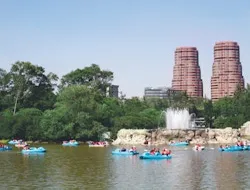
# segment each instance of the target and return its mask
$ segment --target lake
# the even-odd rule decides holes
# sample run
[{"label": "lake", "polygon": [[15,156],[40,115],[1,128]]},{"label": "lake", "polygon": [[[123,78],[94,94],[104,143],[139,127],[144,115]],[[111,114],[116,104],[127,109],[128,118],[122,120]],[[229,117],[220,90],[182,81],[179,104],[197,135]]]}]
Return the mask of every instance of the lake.
[{"label": "lake", "polygon": [[[41,155],[22,155],[16,147],[12,151],[6,152],[0,152],[0,166],[1,170],[0,179],[0,189],[68,189],[115,190],[119,189],[124,190],[155,189],[183,189],[187,190],[202,189],[250,189],[250,151],[226,153],[218,151],[217,147],[207,147],[207,150],[199,152],[193,151],[191,146],[185,147],[171,147],[173,158],[170,160],[140,160],[138,156],[112,156],[111,151],[117,147],[112,146],[105,148],[90,148],[84,144],[77,147],[63,147],[60,145],[42,145],[48,152]],[[149,148],[141,146],[136,148],[141,152]]]}]

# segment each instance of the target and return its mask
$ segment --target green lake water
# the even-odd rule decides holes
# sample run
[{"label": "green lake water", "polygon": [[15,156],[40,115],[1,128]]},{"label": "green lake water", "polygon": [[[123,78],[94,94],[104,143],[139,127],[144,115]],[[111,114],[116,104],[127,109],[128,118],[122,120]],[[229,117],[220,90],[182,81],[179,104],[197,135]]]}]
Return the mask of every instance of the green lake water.
[{"label": "green lake water", "polygon": [[[138,156],[112,156],[111,151],[117,147],[112,146],[105,148],[90,148],[84,144],[77,147],[64,147],[60,145],[41,145],[48,150],[45,154],[33,155],[23,155],[19,149],[15,148],[11,151],[5,152],[0,152],[0,189],[66,189],[115,190],[120,189],[124,190],[151,189],[183,189],[187,190],[200,189],[250,189],[250,151],[228,153],[224,152],[219,152],[216,147],[207,147],[207,150],[200,152],[193,151],[191,147],[171,147],[173,155],[172,160],[140,160]],[[139,153],[150,147],[138,147]]]}]

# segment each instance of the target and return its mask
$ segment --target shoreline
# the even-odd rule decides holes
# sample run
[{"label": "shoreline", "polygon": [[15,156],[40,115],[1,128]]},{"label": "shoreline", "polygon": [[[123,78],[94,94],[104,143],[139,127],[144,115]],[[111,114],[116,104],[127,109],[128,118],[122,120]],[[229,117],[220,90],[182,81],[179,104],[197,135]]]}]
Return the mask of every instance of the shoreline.
[{"label": "shoreline", "polygon": [[173,141],[177,142],[180,141],[187,141],[191,144],[232,144],[236,143],[239,140],[247,141],[250,140],[250,122],[246,122],[241,128],[237,129],[228,128],[222,129],[207,128],[197,129],[150,129],[152,130],[144,129],[122,129],[118,132],[116,140],[111,144],[116,145],[144,145],[145,141],[151,142],[150,145],[166,145]]}]

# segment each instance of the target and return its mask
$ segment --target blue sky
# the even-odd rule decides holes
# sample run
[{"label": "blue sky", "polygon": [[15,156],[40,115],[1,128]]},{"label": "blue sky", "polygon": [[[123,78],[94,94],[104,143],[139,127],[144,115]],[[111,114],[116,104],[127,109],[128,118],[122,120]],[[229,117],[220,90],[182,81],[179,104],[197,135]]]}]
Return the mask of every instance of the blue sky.
[{"label": "blue sky", "polygon": [[171,86],[175,48],[181,46],[194,46],[198,48],[200,65],[204,88],[204,96],[210,97],[210,80],[212,72],[213,54],[213,47],[216,41],[232,40],[239,43],[241,50],[241,60],[243,68],[243,73],[246,83],[250,83],[250,1],[246,0],[239,1],[231,0],[211,0],[207,1],[195,0],[155,0],[87,0],[44,0],[40,1],[30,0],[9,0],[0,2],[0,68],[8,70],[15,61],[29,61],[36,65],[43,66],[47,72],[53,72],[60,76],[78,68],[82,68],[93,63],[98,64],[101,68],[113,71],[115,76],[114,83],[120,85],[120,90],[128,96],[142,96],[145,87]]}]

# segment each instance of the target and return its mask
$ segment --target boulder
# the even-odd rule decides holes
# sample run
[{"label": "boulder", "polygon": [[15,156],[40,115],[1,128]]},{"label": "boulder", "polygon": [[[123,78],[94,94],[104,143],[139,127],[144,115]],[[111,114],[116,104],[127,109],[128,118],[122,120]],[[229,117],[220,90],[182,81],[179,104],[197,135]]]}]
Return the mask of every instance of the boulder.
[{"label": "boulder", "polygon": [[117,138],[112,144],[116,145],[127,144],[131,145],[136,144],[143,144],[146,138],[146,136],[149,136],[150,134],[147,130],[143,129],[137,130],[126,129],[122,129],[118,132],[117,137]]},{"label": "boulder", "polygon": [[249,121],[245,123],[241,126],[240,130],[240,134],[243,136],[250,136],[250,121]]},{"label": "boulder", "polygon": [[196,129],[198,130],[195,130],[195,136],[197,137],[202,135],[200,134],[202,134],[204,130],[200,129]]},{"label": "boulder", "polygon": [[186,139],[190,141],[191,140],[193,139],[195,135],[194,131],[188,131],[186,137]]},{"label": "boulder", "polygon": [[208,132],[208,138],[210,139],[214,139],[216,134],[213,130],[210,129]]},{"label": "boulder", "polygon": [[191,140],[193,141],[190,141],[190,144],[206,144],[207,143],[206,140],[200,137],[197,137]]},{"label": "boulder", "polygon": [[179,130],[178,137],[180,138],[184,138],[184,140],[187,136],[186,132],[183,130]]}]

